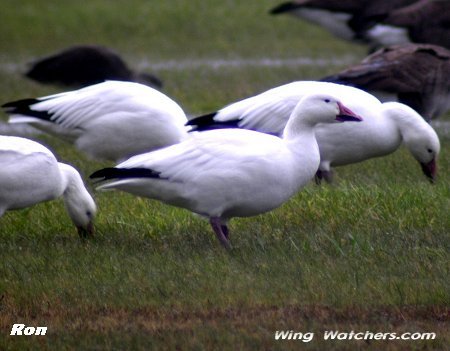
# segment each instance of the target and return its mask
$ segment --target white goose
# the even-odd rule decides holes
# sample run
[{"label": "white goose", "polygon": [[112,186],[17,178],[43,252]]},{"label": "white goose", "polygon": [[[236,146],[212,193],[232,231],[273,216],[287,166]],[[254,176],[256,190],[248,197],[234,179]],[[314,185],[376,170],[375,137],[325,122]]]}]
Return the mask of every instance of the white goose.
[{"label": "white goose", "polygon": [[320,150],[321,161],[317,177],[320,181],[322,177],[331,182],[331,167],[344,165],[363,161],[375,157],[387,155],[395,151],[403,143],[422,167],[424,174],[433,181],[436,175],[436,162],[440,149],[438,136],[431,126],[419,115],[412,109],[405,105],[398,103],[382,103],[372,95],[356,88],[332,83],[309,81],[299,81],[277,87],[260,94],[229,105],[216,112],[195,118],[188,122],[194,129],[200,131],[221,128],[239,128],[250,129],[276,135],[280,135],[297,101],[306,94],[320,92],[333,94],[356,113],[364,116],[364,122],[355,124],[330,124],[318,126],[316,134]]},{"label": "white goose", "polygon": [[319,164],[319,152],[313,129],[317,123],[330,123],[349,120],[360,121],[359,117],[331,95],[317,94],[306,96],[299,102],[287,124],[282,138],[246,130],[219,130],[202,133],[193,133],[192,137],[178,144],[157,151],[135,156],[113,168],[105,168],[94,173],[89,177],[107,182],[98,189],[117,189],[141,196],[156,199],[172,205],[188,209],[193,212],[208,217],[211,225],[219,240],[225,247],[229,247],[227,221],[232,217],[243,217],[256,215],[274,209],[286,201],[313,178]]},{"label": "white goose", "polygon": [[167,96],[152,88],[138,83],[117,81],[109,81],[77,90],[34,99],[25,99],[4,104],[3,108],[10,116],[9,123],[25,123],[74,143],[76,147],[93,158],[117,161],[126,159],[133,155],[153,150],[179,142],[186,136],[186,129],[184,125],[187,120],[185,114],[179,105]]},{"label": "white goose", "polygon": [[93,233],[93,221],[96,211],[96,206],[94,201],[84,185],[80,175],[72,166],[58,162],[50,150],[38,143],[25,138],[8,136],[0,136],[0,218],[6,211],[29,207],[38,203],[55,199],[61,196],[63,197],[66,209],[80,236],[86,236]]}]

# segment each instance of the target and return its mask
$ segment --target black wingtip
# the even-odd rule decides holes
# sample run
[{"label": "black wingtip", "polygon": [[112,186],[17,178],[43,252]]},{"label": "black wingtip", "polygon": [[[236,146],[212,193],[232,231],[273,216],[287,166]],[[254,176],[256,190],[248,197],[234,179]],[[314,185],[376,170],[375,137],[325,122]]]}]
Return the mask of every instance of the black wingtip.
[{"label": "black wingtip", "polygon": [[104,181],[114,179],[119,179],[142,178],[160,178],[160,172],[145,168],[120,168],[108,167],[110,168],[105,168],[97,171],[93,173],[88,177],[91,179],[95,179],[99,181]]},{"label": "black wingtip", "polygon": [[207,114],[192,118],[185,124],[191,126],[193,125],[196,125],[214,122],[214,118],[217,114],[217,112],[214,112]]},{"label": "black wingtip", "polygon": [[239,119],[224,121],[216,121],[214,118],[218,112],[214,112],[212,113],[193,118],[186,123],[187,126],[191,126],[192,128],[190,132],[198,131],[199,132],[218,129],[235,128],[239,128]]},{"label": "black wingtip", "polygon": [[296,9],[300,7],[301,6],[292,2],[285,2],[273,8],[269,11],[269,14],[273,15],[282,14]]},{"label": "black wingtip", "polygon": [[2,108],[7,109],[22,109],[29,108],[29,106],[34,104],[40,102],[40,100],[33,98],[25,98],[27,99],[22,99],[10,102],[4,103],[6,104],[1,105]]},{"label": "black wingtip", "polygon": [[53,114],[46,111],[39,111],[31,109],[31,106],[35,104],[44,101],[41,99],[31,98],[23,99],[5,103],[1,106],[7,114],[17,114],[29,116],[34,117],[45,120],[50,120]]},{"label": "black wingtip", "polygon": [[212,112],[214,113],[211,113],[200,116],[194,118],[189,120],[186,124],[186,126],[190,126],[192,127],[191,132],[196,131],[202,131],[209,130],[211,125],[215,124],[214,118],[217,114],[217,112]]}]

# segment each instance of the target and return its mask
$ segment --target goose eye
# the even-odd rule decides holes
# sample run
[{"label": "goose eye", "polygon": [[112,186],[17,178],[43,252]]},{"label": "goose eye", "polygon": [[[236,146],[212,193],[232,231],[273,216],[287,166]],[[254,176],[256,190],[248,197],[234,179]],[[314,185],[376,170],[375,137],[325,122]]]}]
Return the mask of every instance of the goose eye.
[{"label": "goose eye", "polygon": [[429,148],[426,150],[430,153],[434,152],[433,151],[433,150]]},{"label": "goose eye", "polygon": [[325,99],[324,102],[329,103],[330,101],[330,99]]}]

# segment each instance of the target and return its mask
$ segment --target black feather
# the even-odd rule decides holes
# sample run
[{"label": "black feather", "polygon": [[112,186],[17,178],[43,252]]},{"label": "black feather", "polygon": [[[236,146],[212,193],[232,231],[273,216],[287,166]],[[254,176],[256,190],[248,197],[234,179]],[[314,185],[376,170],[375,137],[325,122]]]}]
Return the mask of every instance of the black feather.
[{"label": "black feather", "polygon": [[11,102],[6,103],[1,106],[7,114],[19,114],[34,117],[45,120],[50,120],[54,113],[50,113],[47,111],[39,111],[31,109],[30,106],[43,101],[42,99],[29,98],[23,99]]},{"label": "black feather", "polygon": [[141,178],[160,178],[160,172],[145,168],[115,168],[111,167],[109,168],[105,168],[97,171],[91,174],[89,178],[94,179],[99,179],[99,181],[103,181],[113,179],[118,179]]},{"label": "black feather", "polygon": [[212,113],[193,118],[185,124],[192,127],[191,132],[196,131],[204,131],[217,129],[234,128],[239,128],[238,124],[239,120],[219,121],[214,120],[214,118],[217,114],[217,112]]},{"label": "black feather", "polygon": [[30,69],[25,74],[25,76],[41,83],[52,84],[56,84],[81,88],[87,86],[103,82],[107,80],[134,81],[159,88],[162,86],[161,80],[153,75],[145,73],[139,73],[131,70],[120,56],[110,48],[96,45],[75,45],[46,57],[40,59],[31,64]]},{"label": "black feather", "polygon": [[58,84],[68,86],[82,87],[99,83],[108,80],[130,80],[132,73],[120,56],[113,51],[107,48],[99,46],[83,45],[70,47],[62,51],[40,59],[32,64],[28,72],[24,73],[27,77],[41,83],[54,84]]}]

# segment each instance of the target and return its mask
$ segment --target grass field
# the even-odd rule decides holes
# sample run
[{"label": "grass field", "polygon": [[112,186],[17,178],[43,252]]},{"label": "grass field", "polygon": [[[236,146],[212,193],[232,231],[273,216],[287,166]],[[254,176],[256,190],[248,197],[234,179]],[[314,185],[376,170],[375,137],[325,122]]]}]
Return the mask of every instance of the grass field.
[{"label": "grass field", "polygon": [[[450,294],[449,264],[450,200],[450,136],[438,129],[441,138],[440,175],[434,186],[427,181],[411,156],[404,149],[384,158],[337,169],[336,184],[318,187],[312,183],[279,209],[262,216],[231,221],[232,251],[222,250],[206,221],[183,210],[116,192],[95,193],[99,210],[94,238],[81,242],[65,212],[62,200],[44,203],[28,209],[8,213],[0,219],[0,350],[42,349],[47,350],[147,350],[151,349],[208,350],[270,349],[345,350],[444,350],[450,342],[449,326]],[[341,42],[322,30],[289,17],[271,17],[266,13],[277,1],[156,1],[144,0],[75,2],[71,1],[3,0],[0,15],[0,102],[63,91],[58,87],[37,85],[20,75],[29,60],[78,43],[96,43],[114,48],[135,68],[147,69],[161,77],[165,83],[164,92],[179,102],[190,116],[205,113],[242,98],[289,81],[320,78],[362,58],[366,48]],[[323,341],[322,335],[325,330],[388,332],[436,332],[436,340],[416,341]],[[109,164],[89,160],[69,145],[54,138],[39,136],[39,140],[53,149],[60,159],[77,167],[84,176]],[[13,337],[8,335],[13,323],[49,327],[47,336]],[[276,329],[316,333],[311,342],[273,340]],[[311,65],[295,61],[307,57]]]}]

